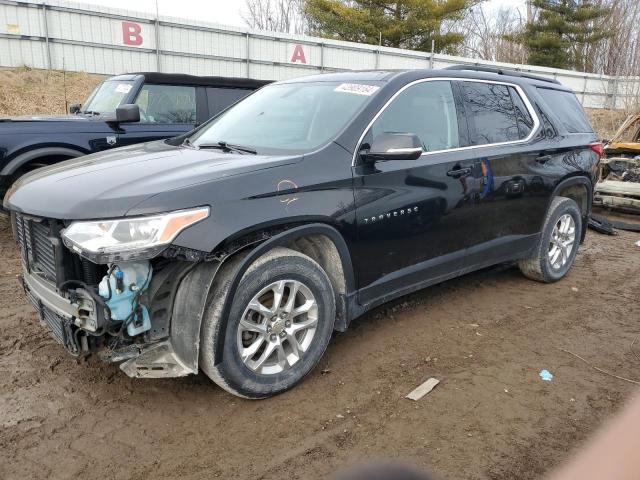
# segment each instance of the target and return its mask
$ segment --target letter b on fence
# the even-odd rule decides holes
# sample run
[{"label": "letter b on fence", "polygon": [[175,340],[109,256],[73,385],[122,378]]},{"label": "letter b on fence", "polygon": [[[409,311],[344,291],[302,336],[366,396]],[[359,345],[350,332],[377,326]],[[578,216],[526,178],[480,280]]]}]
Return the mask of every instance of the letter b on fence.
[{"label": "letter b on fence", "polygon": [[127,45],[136,46],[140,46],[143,42],[143,38],[141,34],[142,29],[140,25],[133,22],[123,21],[122,24],[123,44]]}]

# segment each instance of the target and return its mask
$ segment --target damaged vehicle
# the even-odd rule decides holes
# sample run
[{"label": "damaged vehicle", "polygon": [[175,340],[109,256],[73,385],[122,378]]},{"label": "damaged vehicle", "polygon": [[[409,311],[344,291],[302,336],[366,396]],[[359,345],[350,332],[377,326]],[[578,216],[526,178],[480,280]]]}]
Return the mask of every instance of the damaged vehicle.
[{"label": "damaged vehicle", "polygon": [[24,290],[48,330],[74,356],[97,355],[135,377],[176,377],[204,371],[216,384],[236,395],[256,399],[283,392],[301,381],[320,360],[334,331],[345,332],[351,321],[376,306],[428,286],[493,264],[515,261],[526,276],[540,282],[556,282],[570,270],[586,231],[597,167],[602,148],[573,92],[554,81],[502,70],[482,71],[467,66],[456,69],[335,73],[294,79],[267,85],[191,133],[176,138],[121,148],[68,161],[29,174],[12,187],[4,199],[22,256]]},{"label": "damaged vehicle", "polygon": [[594,196],[594,205],[618,210],[629,213],[640,214],[640,115],[631,115],[622,125],[611,141],[605,147],[605,158],[601,161]]}]

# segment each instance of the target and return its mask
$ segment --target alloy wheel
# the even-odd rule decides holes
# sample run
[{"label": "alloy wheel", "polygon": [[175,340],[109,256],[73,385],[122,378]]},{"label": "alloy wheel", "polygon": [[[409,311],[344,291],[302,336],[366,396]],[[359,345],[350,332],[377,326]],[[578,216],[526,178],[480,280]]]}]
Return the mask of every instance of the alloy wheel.
[{"label": "alloy wheel", "polygon": [[272,283],[261,290],[253,297],[245,309],[239,324],[237,335],[238,350],[244,364],[254,372],[267,375],[279,373],[289,369],[296,364],[309,348],[315,336],[318,320],[318,305],[314,296],[308,287],[298,281],[288,279]]},{"label": "alloy wheel", "polygon": [[550,264],[553,269],[558,270],[565,266],[569,260],[575,244],[576,234],[575,222],[572,216],[568,214],[563,214],[558,220],[554,226],[551,236],[549,246],[548,257]]}]

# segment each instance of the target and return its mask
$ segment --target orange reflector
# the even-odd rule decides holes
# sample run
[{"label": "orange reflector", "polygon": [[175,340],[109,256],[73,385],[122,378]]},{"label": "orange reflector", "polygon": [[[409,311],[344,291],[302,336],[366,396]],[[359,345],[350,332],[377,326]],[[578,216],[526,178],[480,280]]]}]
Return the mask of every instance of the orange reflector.
[{"label": "orange reflector", "polygon": [[169,242],[182,230],[187,227],[202,220],[208,216],[208,209],[203,209],[191,213],[187,213],[170,219],[164,229],[159,239],[161,243]]}]

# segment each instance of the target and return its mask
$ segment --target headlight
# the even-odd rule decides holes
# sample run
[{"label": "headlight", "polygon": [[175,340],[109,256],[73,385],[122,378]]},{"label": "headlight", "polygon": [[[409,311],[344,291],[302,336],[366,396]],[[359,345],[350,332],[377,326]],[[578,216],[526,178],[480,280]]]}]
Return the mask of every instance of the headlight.
[{"label": "headlight", "polygon": [[159,253],[184,229],[207,218],[209,214],[209,207],[174,212],[145,217],[137,217],[107,220],[87,221],[78,221],[74,222],[62,232],[63,241],[67,247],[97,263],[105,263],[120,260],[130,260],[144,258],[151,258]]}]

